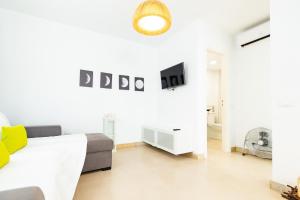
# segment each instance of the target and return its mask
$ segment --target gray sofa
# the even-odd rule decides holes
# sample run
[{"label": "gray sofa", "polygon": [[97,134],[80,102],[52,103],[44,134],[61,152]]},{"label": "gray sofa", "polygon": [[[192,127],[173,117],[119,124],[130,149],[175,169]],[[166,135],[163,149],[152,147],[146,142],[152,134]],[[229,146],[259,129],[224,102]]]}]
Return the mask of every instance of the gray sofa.
[{"label": "gray sofa", "polygon": [[43,200],[45,199],[44,195],[42,191],[39,187],[27,187],[25,188],[21,188],[4,191],[0,191],[0,199],[3,200]]},{"label": "gray sofa", "polygon": [[[96,133],[86,134],[87,138],[87,148],[85,162],[83,167],[82,172],[89,172],[97,170],[110,170],[112,165],[112,157],[113,141],[109,138],[102,134]],[[20,188],[16,189],[7,191],[0,191],[0,200],[17,200],[21,199],[26,200],[44,200],[44,195],[40,188],[33,186],[34,187]],[[62,135],[62,131],[61,126],[57,125],[52,126],[31,126],[25,127],[26,129],[28,138],[58,136]]]},{"label": "gray sofa", "polygon": [[[98,133],[86,133],[87,139],[87,151],[84,166],[82,172],[88,172],[98,170],[110,170],[112,165],[112,157],[113,141],[105,135]],[[58,136],[62,135],[62,131],[61,126],[55,125],[53,126],[32,126],[26,127],[27,134],[28,138]]]},{"label": "gray sofa", "polygon": [[54,125],[50,126],[29,126],[25,127],[26,129],[28,139],[29,138],[43,137],[58,136],[62,135],[62,131],[61,126],[57,125]]},{"label": "gray sofa", "polygon": [[112,157],[113,141],[105,135],[96,133],[89,133],[91,134],[86,134],[87,138],[87,152],[83,169],[82,173],[83,172],[89,172],[97,170],[110,170],[112,165]]}]

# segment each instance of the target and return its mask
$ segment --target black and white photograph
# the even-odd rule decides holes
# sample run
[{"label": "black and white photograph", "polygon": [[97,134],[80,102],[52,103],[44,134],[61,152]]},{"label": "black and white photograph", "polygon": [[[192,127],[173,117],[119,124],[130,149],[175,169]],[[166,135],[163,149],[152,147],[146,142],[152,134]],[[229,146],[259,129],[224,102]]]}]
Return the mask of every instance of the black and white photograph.
[{"label": "black and white photograph", "polygon": [[130,86],[130,77],[126,75],[119,75],[119,89],[122,90],[129,90]]},{"label": "black and white photograph", "polygon": [[80,70],[80,86],[83,87],[93,87],[93,71],[84,70]]},{"label": "black and white photograph", "polygon": [[135,77],[135,84],[134,82],[135,86],[135,91],[144,91],[144,78],[139,77]]},{"label": "black and white photograph", "polygon": [[101,72],[100,79],[100,88],[111,89],[112,89],[112,79],[113,75],[110,73]]}]

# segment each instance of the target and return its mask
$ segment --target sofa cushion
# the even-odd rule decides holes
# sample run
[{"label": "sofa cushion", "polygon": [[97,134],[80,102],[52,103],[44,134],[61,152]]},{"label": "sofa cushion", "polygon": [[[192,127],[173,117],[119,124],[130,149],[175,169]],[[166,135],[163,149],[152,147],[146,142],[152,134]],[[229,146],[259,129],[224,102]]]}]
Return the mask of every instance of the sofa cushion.
[{"label": "sofa cushion", "polygon": [[16,125],[18,126],[8,127],[2,127],[2,140],[6,147],[9,153],[12,154],[21,149],[27,145],[27,136],[26,129],[21,125]]},{"label": "sofa cushion", "polygon": [[1,141],[0,142],[0,169],[6,165],[9,161],[10,157],[10,155],[7,149],[6,148],[5,144]]},{"label": "sofa cushion", "polygon": [[104,151],[108,151],[113,149],[113,140],[103,134],[97,133],[88,133],[90,134],[86,134],[87,138],[87,153],[92,153]]},{"label": "sofa cushion", "polygon": [[45,137],[55,136],[59,136],[62,135],[62,131],[61,126],[57,125],[50,125],[46,126],[29,126],[25,127],[26,129],[28,138]]},{"label": "sofa cushion", "polygon": [[4,114],[0,112],[0,141],[2,137],[2,127],[5,126],[10,126],[10,124],[7,118]]}]

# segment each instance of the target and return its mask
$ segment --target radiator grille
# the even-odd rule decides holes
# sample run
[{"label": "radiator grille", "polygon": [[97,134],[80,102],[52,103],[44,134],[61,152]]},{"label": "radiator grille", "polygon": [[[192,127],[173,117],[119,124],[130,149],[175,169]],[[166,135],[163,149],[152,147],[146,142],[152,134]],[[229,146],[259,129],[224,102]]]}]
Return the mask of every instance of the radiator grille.
[{"label": "radiator grille", "polygon": [[153,130],[145,128],[143,132],[144,133],[143,136],[143,140],[150,143],[155,143],[155,132]]},{"label": "radiator grille", "polygon": [[157,137],[157,142],[159,146],[172,150],[174,150],[174,136],[170,134],[167,134],[162,132],[158,132]]}]

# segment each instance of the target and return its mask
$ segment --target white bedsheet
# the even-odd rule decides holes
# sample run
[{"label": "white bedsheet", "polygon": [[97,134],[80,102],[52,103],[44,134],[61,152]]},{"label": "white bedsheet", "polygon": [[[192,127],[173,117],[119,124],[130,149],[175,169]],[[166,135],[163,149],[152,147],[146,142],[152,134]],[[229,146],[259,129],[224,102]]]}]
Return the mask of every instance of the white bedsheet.
[{"label": "white bedsheet", "polygon": [[37,186],[41,188],[45,196],[45,200],[72,200],[75,192],[76,188],[82,169],[85,160],[87,140],[85,135],[77,134],[75,135],[66,135],[53,137],[37,138],[28,139],[28,145],[24,148],[11,155],[9,164],[0,170],[0,191],[30,186]]}]

